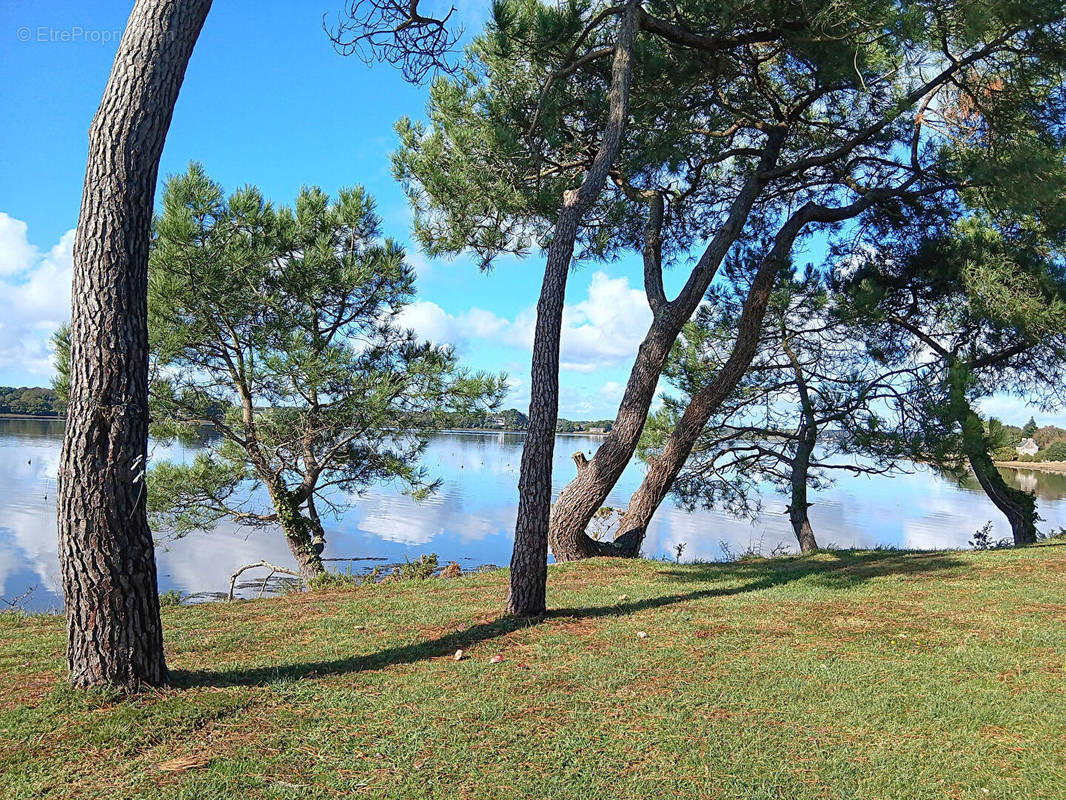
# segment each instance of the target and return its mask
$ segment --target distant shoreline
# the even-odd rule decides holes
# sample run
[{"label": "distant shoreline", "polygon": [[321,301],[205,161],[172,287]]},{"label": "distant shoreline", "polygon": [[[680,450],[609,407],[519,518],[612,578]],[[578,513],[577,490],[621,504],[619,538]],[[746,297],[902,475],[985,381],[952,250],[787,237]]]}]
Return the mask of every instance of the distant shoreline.
[{"label": "distant shoreline", "polygon": [[65,418],[58,415],[42,415],[22,414],[0,413],[0,419],[38,420],[47,421],[59,421]]},{"label": "distant shoreline", "polygon": [[[437,431],[443,433],[472,433],[495,434],[502,433],[527,434],[527,429],[518,430],[499,428],[495,429],[489,428],[444,428]],[[556,431],[556,436],[572,436],[603,437],[608,436],[607,432],[572,431],[566,432],[560,432]]]},{"label": "distant shoreline", "polygon": [[1014,469],[1024,469],[1040,471],[1051,473],[1066,474],[1066,462],[1060,461],[1029,462],[1009,461],[996,461],[996,465],[1000,467],[1008,467]]}]

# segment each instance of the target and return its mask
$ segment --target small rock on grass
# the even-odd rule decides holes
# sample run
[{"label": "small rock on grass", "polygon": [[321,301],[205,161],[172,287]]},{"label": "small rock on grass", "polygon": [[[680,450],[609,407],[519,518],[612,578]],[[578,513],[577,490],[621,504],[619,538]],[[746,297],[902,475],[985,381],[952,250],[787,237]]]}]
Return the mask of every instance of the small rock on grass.
[{"label": "small rock on grass", "polygon": [[639,631],[636,636],[640,639],[646,639],[648,635],[645,631]]},{"label": "small rock on grass", "polygon": [[490,663],[495,664],[501,663],[504,659],[502,655],[496,654],[490,658]]},{"label": "small rock on grass", "polygon": [[454,655],[454,661],[458,661],[462,660],[464,656],[464,651],[461,649],[457,649]]}]

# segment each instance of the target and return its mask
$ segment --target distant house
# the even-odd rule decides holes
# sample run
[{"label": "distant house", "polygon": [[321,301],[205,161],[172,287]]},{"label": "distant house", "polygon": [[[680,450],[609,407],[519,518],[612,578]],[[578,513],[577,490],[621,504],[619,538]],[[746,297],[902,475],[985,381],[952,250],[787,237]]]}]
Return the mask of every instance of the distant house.
[{"label": "distant house", "polygon": [[505,427],[507,422],[505,415],[498,415],[492,418],[491,423],[494,427],[501,428]]},{"label": "distant house", "polygon": [[1031,438],[1026,438],[1020,442],[1016,449],[1017,455],[1025,455],[1032,456],[1036,454],[1040,449],[1037,443]]},{"label": "distant house", "polygon": [[589,427],[587,430],[588,433],[597,434],[602,434],[606,433],[606,429],[603,427]]}]

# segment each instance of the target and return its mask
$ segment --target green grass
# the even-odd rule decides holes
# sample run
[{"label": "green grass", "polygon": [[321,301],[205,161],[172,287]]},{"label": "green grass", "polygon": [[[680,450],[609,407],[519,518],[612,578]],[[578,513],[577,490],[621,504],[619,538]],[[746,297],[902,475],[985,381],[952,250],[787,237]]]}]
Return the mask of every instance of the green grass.
[{"label": "green grass", "polygon": [[500,617],[507,573],[407,582],[238,603],[163,609],[174,688],[127,699],[63,688],[63,621],[55,617],[5,618],[0,624],[0,795],[7,798],[553,798],[871,798],[1061,798],[1066,796],[1066,547],[1061,540],[1030,548],[976,553],[847,552],[719,565],[606,560],[551,567],[549,585],[550,616],[535,625]]}]

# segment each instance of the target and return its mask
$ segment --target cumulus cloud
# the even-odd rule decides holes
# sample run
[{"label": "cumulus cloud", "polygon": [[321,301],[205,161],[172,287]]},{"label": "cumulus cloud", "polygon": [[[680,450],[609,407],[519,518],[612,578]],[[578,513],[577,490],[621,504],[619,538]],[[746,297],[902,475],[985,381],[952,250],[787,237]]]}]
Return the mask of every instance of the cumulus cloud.
[{"label": "cumulus cloud", "polygon": [[[642,291],[630,287],[628,278],[612,278],[604,272],[598,271],[593,275],[586,299],[564,307],[561,347],[561,369],[590,374],[603,367],[613,367],[632,359],[651,320],[651,313]],[[452,315],[432,301],[417,301],[403,311],[399,321],[434,342],[452,344],[463,351],[477,340],[532,351],[536,307],[530,306],[511,320],[477,307]]]},{"label": "cumulus cloud", "polygon": [[603,366],[616,366],[632,359],[652,319],[652,315],[643,291],[629,287],[628,277],[614,278],[599,270],[593,276],[586,300],[564,308],[563,331],[561,346],[561,368],[588,374]]},{"label": "cumulus cloud", "polygon": [[31,267],[37,259],[38,253],[37,248],[29,243],[27,237],[28,226],[25,222],[15,219],[4,212],[0,212],[0,275],[11,275],[19,273]]},{"label": "cumulus cloud", "polygon": [[53,372],[50,338],[58,326],[69,318],[74,230],[69,231],[43,255],[27,241],[27,224],[0,212],[0,290],[5,298],[5,310],[0,320],[0,368],[13,368],[27,371],[47,379]]}]

